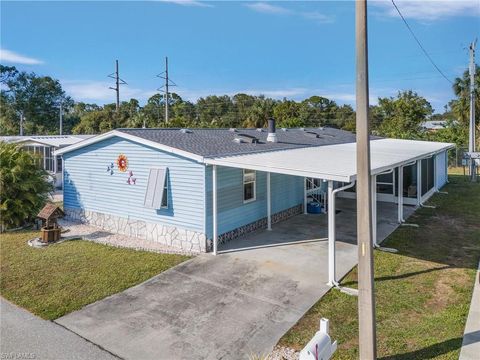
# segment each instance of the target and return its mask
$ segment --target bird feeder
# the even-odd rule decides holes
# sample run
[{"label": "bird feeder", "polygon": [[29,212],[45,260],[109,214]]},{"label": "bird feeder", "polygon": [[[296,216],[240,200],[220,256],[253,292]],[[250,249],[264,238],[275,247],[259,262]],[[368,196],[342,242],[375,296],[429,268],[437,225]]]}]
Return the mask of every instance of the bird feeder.
[{"label": "bird feeder", "polygon": [[40,212],[36,217],[42,220],[41,237],[41,241],[45,243],[59,241],[61,233],[61,229],[58,224],[57,219],[64,216],[63,210],[59,207],[52,203],[48,203]]}]

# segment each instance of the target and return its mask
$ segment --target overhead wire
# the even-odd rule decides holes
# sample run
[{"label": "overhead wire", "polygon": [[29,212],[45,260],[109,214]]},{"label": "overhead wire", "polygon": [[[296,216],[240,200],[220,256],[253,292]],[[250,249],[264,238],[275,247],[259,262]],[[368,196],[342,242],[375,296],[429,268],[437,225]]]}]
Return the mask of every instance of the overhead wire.
[{"label": "overhead wire", "polygon": [[428,53],[423,46],[419,40],[406,20],[396,4],[394,0],[391,0],[392,3],[409,31],[423,52],[430,62],[434,67],[441,75],[444,78],[451,84],[453,85],[453,83],[442,71],[436,64]]}]

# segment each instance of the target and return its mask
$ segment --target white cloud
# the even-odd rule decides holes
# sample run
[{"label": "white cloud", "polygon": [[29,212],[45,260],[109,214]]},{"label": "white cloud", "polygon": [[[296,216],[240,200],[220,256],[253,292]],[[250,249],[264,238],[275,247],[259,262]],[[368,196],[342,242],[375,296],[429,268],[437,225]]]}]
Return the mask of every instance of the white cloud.
[{"label": "white cloud", "polygon": [[254,3],[249,3],[244,5],[254,11],[267,14],[280,15],[289,15],[302,17],[306,19],[315,21],[321,23],[332,23],[335,19],[331,16],[326,15],[317,11],[307,12],[300,12],[296,11],[283,7],[265,2],[258,2]]},{"label": "white cloud", "polygon": [[[418,0],[414,1],[410,0],[395,0],[395,2],[405,18],[409,18],[417,20],[432,21],[449,17],[460,16],[480,16],[480,2],[477,0],[464,1],[438,0]],[[390,0],[378,0],[371,3],[381,9],[381,14],[392,17],[397,17],[399,16],[395,8]]]},{"label": "white cloud", "polygon": [[251,3],[244,5],[254,11],[263,13],[272,14],[290,14],[293,12],[292,11],[286,8],[280,6],[274,5],[264,2],[259,2],[255,3]]},{"label": "white cloud", "polygon": [[334,21],[334,17],[326,15],[316,11],[312,11],[314,12],[304,12],[300,13],[304,18],[316,21],[320,23],[331,23]]},{"label": "white cloud", "polygon": [[[78,101],[96,101],[109,103],[115,101],[115,92],[111,89],[112,83],[105,81],[77,81],[65,80],[61,82],[63,87],[67,94],[71,96]],[[144,100],[156,93],[156,91],[148,91],[136,88],[133,88],[127,85],[123,85],[120,89],[120,96],[121,100],[128,100],[131,98],[136,98],[139,100]]]},{"label": "white cloud", "polygon": [[42,64],[43,62],[41,60],[21,55],[15,52],[5,49],[1,48],[3,49],[0,49],[0,61],[3,62],[14,63],[18,64],[33,65]]},{"label": "white cloud", "polygon": [[194,0],[159,0],[160,2],[171,3],[183,6],[206,7],[213,7],[213,5],[202,1]]}]

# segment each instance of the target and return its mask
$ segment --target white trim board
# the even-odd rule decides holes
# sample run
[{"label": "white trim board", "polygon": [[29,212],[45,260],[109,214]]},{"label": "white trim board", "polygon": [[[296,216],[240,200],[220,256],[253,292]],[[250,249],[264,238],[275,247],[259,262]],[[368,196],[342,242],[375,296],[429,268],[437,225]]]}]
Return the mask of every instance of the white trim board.
[{"label": "white trim board", "polygon": [[190,159],[203,163],[204,157],[188,152],[175,148],[152,141],[144,139],[140,137],[128,134],[122,132],[117,130],[112,130],[112,131],[81,141],[77,143],[55,151],[55,155],[61,155],[81,148],[113,137],[117,137],[132,141],[136,143],[142,144],[157,149],[161,150],[165,152],[174,154]]}]

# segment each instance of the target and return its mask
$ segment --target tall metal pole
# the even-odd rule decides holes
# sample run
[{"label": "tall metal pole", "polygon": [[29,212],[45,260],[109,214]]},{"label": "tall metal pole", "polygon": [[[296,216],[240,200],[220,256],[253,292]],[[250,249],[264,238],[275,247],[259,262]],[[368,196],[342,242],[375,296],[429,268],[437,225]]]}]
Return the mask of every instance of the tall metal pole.
[{"label": "tall metal pole", "polygon": [[116,68],[115,72],[116,82],[116,111],[118,114],[119,110],[120,101],[119,96],[119,69],[118,60],[116,60]]},{"label": "tall metal pole", "polygon": [[[471,43],[469,48],[470,58],[469,70],[470,78],[470,112],[469,135],[469,152],[471,153],[475,152],[476,145],[475,142],[475,79],[475,51],[476,41]],[[471,181],[476,181],[476,177],[475,160],[470,158],[470,169]]]},{"label": "tall metal pole", "polygon": [[63,133],[63,108],[62,103],[60,103],[59,114],[59,135],[62,135]]},{"label": "tall metal pole", "polygon": [[120,104],[120,96],[119,92],[120,88],[120,85],[126,85],[127,83],[119,77],[119,64],[118,60],[116,60],[115,65],[115,72],[107,76],[114,79],[115,79],[115,87],[109,87],[109,89],[115,90],[116,94],[116,110],[117,114],[119,112]]},{"label": "tall metal pole", "polygon": [[363,360],[376,359],[376,339],[375,306],[373,272],[372,214],[371,200],[370,163],[369,124],[368,46],[367,39],[367,0],[356,0],[356,106],[357,158],[357,232],[358,254],[358,288],[359,292],[358,301],[359,323],[359,358]]},{"label": "tall metal pole", "polygon": [[20,136],[23,136],[23,132],[24,116],[22,111],[20,114]]},{"label": "tall metal pole", "polygon": [[168,65],[168,57],[166,57],[165,60],[165,64],[166,68],[165,73],[165,98],[165,122],[168,123],[169,119],[169,84]]}]

